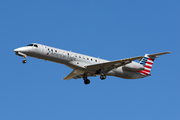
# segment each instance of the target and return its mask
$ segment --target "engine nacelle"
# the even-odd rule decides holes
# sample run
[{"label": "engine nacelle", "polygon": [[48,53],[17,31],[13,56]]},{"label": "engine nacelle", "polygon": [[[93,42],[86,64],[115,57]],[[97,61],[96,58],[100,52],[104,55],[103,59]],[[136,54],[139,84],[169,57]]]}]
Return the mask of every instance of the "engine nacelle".
[{"label": "engine nacelle", "polygon": [[131,71],[139,71],[144,70],[144,66],[140,64],[135,62],[130,62],[132,63],[126,64],[127,65],[123,66],[123,69]]}]

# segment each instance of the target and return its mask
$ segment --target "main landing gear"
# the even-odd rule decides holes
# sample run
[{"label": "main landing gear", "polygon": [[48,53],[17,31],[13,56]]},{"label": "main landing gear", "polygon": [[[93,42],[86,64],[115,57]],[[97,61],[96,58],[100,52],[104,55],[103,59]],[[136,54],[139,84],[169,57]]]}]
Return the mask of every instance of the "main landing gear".
[{"label": "main landing gear", "polygon": [[[90,81],[87,77],[87,73],[84,73],[83,77],[84,83],[84,84],[88,85],[86,84],[90,84]],[[106,75],[103,73],[101,73],[100,78],[102,80],[106,79]]]},{"label": "main landing gear", "polygon": [[90,83],[90,81],[91,80],[87,79],[87,73],[84,73],[83,77],[84,83],[85,85],[86,83],[86,85]]},{"label": "main landing gear", "polygon": [[103,72],[100,76],[101,81],[102,80],[106,79],[106,76]]},{"label": "main landing gear", "polygon": [[106,79],[106,77],[104,69],[101,69],[100,72],[101,76],[100,74],[100,79],[102,80]]}]

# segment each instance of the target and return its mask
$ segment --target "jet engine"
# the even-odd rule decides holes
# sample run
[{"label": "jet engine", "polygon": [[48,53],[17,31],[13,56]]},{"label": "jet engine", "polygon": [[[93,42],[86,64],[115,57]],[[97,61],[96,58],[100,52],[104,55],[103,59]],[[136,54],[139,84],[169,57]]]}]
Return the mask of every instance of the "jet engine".
[{"label": "jet engine", "polygon": [[139,71],[144,70],[144,66],[138,63],[134,62],[132,63],[131,61],[131,63],[124,65],[122,68],[126,70],[133,71]]}]

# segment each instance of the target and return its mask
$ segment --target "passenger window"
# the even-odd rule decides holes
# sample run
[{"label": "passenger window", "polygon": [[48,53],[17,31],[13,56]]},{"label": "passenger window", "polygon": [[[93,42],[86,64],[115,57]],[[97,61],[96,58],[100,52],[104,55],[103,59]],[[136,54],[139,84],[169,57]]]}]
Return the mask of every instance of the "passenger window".
[{"label": "passenger window", "polygon": [[93,59],[90,60],[93,61]]},{"label": "passenger window", "polygon": [[50,50],[53,51],[53,49]]},{"label": "passenger window", "polygon": [[81,56],[78,57],[81,58]]},{"label": "passenger window", "polygon": [[73,57],[73,54],[72,55]]},{"label": "passenger window", "polygon": [[85,57],[82,58],[85,59]]},{"label": "passenger window", "polygon": [[96,60],[95,60],[96,62],[98,61]]},{"label": "passenger window", "polygon": [[69,55],[69,53],[66,54]]},{"label": "passenger window", "polygon": [[89,60],[89,58],[86,59]]},{"label": "passenger window", "polygon": [[77,55],[74,56],[77,57]]},{"label": "passenger window", "polygon": [[58,52],[61,53],[61,52],[62,51]]},{"label": "passenger window", "polygon": [[54,51],[57,52],[57,50]]},{"label": "passenger window", "polygon": [[49,52],[49,47],[48,50]]},{"label": "passenger window", "polygon": [[65,55],[65,52],[64,53]]}]

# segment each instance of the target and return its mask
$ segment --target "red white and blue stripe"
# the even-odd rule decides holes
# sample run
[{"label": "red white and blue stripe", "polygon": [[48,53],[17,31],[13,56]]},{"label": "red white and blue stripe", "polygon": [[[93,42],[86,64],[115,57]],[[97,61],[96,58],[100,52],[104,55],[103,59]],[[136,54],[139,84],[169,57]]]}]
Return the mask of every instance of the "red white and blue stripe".
[{"label": "red white and blue stripe", "polygon": [[139,63],[143,65],[145,69],[141,71],[139,71],[139,72],[144,75],[150,75],[150,73],[154,60],[154,59],[148,57],[147,53],[144,58],[140,61],[141,62]]}]

